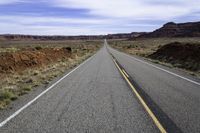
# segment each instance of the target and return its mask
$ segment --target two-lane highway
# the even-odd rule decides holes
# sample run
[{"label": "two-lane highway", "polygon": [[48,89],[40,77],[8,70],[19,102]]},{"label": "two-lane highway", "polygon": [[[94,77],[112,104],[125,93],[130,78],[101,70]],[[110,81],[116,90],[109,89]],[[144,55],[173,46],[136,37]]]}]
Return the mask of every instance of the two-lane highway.
[{"label": "two-lane highway", "polygon": [[159,132],[152,120],[145,111],[120,74],[113,62],[105,46],[95,55],[95,56],[62,80],[30,105],[25,108],[16,116],[5,123],[0,129],[0,133],[47,133],[86,132],[90,132],[94,133],[101,132],[117,132],[121,133],[124,132],[131,133],[129,132],[139,133],[144,132],[148,133],[153,132]]},{"label": "two-lane highway", "polygon": [[13,111],[12,109],[6,114],[9,114],[6,119],[0,122],[0,132],[3,133],[43,133],[90,132],[94,133],[101,132],[117,132],[121,133],[125,132],[130,133],[132,132],[137,133],[154,133],[162,131],[159,126],[163,127],[165,131],[173,133],[183,132],[188,133],[200,133],[200,85],[199,80],[174,70],[147,62],[140,58],[128,55],[115,50],[108,46],[106,40],[104,46],[99,52],[86,62],[71,72],[41,93],[41,94],[17,110]]}]

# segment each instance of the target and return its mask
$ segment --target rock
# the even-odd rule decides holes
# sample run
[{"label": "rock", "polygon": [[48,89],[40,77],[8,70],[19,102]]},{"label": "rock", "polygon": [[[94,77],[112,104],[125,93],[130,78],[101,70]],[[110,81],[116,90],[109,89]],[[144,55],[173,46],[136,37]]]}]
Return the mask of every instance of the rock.
[{"label": "rock", "polygon": [[161,37],[200,37],[200,22],[196,22],[182,23],[177,24],[173,22],[171,22],[164,24],[163,27],[160,28],[152,32],[145,34],[140,35],[139,38],[149,38],[156,37],[154,38]]}]

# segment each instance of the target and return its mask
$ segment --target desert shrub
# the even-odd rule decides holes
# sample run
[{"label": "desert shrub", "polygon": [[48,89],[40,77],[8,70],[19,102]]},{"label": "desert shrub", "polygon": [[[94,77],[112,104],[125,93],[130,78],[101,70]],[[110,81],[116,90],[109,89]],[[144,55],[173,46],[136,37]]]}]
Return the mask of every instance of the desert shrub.
[{"label": "desert shrub", "polygon": [[30,85],[26,85],[28,86],[24,86],[23,90],[26,91],[31,91],[31,89],[32,89]]},{"label": "desert shrub", "polygon": [[66,50],[70,52],[72,52],[72,48],[70,47],[65,47]]},{"label": "desert shrub", "polygon": [[37,50],[41,50],[43,48],[40,46],[36,46],[35,49]]},{"label": "desert shrub", "polygon": [[127,46],[128,50],[129,49],[133,47],[130,45]]},{"label": "desert shrub", "polygon": [[14,100],[17,99],[17,95],[16,97],[13,92],[6,90],[1,90],[0,93],[0,101],[10,100]]}]

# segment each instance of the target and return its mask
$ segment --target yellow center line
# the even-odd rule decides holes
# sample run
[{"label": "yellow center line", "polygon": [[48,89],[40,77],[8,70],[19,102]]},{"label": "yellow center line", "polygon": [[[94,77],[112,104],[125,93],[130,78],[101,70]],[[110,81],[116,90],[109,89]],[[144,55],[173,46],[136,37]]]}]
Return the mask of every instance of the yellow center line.
[{"label": "yellow center line", "polygon": [[119,66],[115,60],[113,59],[115,64],[119,70],[120,72],[123,76],[133,91],[143,106],[144,108],[147,112],[154,122],[156,126],[157,126],[161,133],[167,133],[167,132],[159,121],[148,106],[147,105],[140,95],[139,94],[135,88],[129,80],[126,75],[123,71]]},{"label": "yellow center line", "polygon": [[127,77],[129,78],[129,76],[123,68],[122,70],[126,76]]}]

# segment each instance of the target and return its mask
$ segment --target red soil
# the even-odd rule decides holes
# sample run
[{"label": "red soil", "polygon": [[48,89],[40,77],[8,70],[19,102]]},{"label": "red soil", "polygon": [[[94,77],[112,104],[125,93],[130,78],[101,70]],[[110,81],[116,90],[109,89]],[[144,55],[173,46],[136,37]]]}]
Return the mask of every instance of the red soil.
[{"label": "red soil", "polygon": [[13,53],[2,53],[0,56],[0,73],[18,72],[29,68],[35,67],[39,67],[56,61],[60,59],[64,59],[70,57],[71,57],[71,50],[68,48],[59,48],[61,49],[55,48],[46,48],[38,50],[32,49],[26,49]]}]

